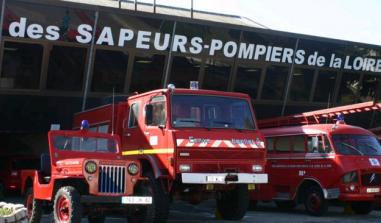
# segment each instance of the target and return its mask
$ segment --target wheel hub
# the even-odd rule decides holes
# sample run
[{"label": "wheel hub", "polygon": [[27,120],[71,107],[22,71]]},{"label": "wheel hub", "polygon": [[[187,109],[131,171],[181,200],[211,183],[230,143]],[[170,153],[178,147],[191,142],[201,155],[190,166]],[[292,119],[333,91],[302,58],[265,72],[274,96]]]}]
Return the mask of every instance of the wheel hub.
[{"label": "wheel hub", "polygon": [[56,210],[57,210],[56,212],[57,216],[60,221],[60,223],[67,223],[70,218],[70,201],[65,197],[63,196],[58,199]]}]

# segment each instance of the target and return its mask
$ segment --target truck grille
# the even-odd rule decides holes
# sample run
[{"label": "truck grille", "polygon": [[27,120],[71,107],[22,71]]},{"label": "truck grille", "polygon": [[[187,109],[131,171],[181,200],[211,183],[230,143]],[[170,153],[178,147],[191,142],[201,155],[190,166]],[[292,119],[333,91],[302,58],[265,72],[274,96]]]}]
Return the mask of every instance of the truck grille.
[{"label": "truck grille", "polygon": [[101,193],[118,194],[125,193],[126,170],[126,168],[127,167],[123,166],[101,165],[99,168],[99,174],[98,191]]},{"label": "truck grille", "polygon": [[361,178],[362,178],[362,185],[365,186],[381,186],[381,174],[377,173],[365,173],[367,174],[363,174]]}]

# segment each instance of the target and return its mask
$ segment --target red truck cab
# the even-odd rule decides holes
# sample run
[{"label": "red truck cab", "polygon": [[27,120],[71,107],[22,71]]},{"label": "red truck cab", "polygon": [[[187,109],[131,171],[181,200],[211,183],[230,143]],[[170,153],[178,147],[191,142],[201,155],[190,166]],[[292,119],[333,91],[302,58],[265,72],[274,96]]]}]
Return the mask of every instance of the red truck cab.
[{"label": "red truck cab", "polygon": [[103,222],[108,211],[121,211],[136,219],[136,215],[149,211],[149,207],[152,202],[152,198],[146,187],[139,185],[145,185],[141,177],[141,166],[137,160],[129,159],[122,159],[120,151],[120,142],[118,136],[102,133],[97,133],[84,130],[74,131],[55,130],[48,133],[49,147],[49,154],[41,154],[41,169],[35,172],[33,187],[28,190],[26,198],[26,206],[28,210],[29,223],[40,222],[41,216],[44,210],[53,209],[54,219],[56,223],[73,222],[80,222],[82,215],[87,215],[90,223]]},{"label": "red truck cab", "polygon": [[126,101],[113,105],[107,105],[76,114],[74,120],[74,127],[78,128],[81,119],[88,119],[93,130],[114,132],[122,138],[123,155],[127,158],[137,158],[142,162],[144,175],[152,179],[153,183],[160,186],[155,197],[158,213],[157,219],[166,220],[166,215],[161,213],[168,213],[168,196],[188,201],[194,204],[211,197],[217,198],[217,209],[223,218],[233,220],[241,219],[245,215],[249,202],[248,190],[254,189],[256,185],[267,183],[267,175],[264,171],[266,152],[264,146],[264,138],[258,130],[250,98],[247,94],[206,90],[178,89],[171,86],[167,89],[161,89],[131,96]]}]

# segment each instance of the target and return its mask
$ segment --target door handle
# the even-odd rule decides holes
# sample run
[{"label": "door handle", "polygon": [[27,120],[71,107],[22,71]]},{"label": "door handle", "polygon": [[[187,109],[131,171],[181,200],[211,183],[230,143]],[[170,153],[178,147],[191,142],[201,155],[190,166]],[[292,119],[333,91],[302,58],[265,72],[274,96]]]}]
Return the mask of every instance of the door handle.
[{"label": "door handle", "polygon": [[124,136],[130,137],[131,135],[131,133],[125,133]]}]

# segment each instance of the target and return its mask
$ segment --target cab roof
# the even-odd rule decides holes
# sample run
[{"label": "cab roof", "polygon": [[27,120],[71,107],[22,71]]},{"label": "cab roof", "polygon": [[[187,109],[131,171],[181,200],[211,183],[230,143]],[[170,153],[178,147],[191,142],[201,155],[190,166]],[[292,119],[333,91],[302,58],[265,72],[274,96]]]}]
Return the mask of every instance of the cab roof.
[{"label": "cab roof", "polygon": [[276,136],[289,135],[312,134],[349,134],[370,135],[374,135],[370,131],[356,126],[344,124],[310,124],[312,125],[289,126],[287,126],[272,128],[261,129],[261,132],[266,136]]},{"label": "cab roof", "polygon": [[[218,91],[214,90],[210,90],[200,89],[196,90],[184,88],[176,88],[172,90],[173,94],[184,94],[203,95],[223,96],[228,97],[246,98],[250,98],[247,94],[235,92]],[[165,88],[166,89],[160,89],[154,90],[139,94],[132,95],[127,99],[133,99],[147,96],[161,93],[165,94],[169,93],[169,89]]]}]

